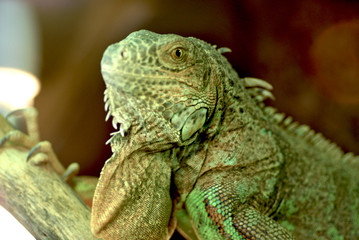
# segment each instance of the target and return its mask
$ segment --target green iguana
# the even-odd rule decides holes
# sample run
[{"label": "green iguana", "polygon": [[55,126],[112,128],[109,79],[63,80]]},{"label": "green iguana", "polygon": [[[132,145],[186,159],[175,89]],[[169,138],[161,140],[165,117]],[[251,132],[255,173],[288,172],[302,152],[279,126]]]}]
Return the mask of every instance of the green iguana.
[{"label": "green iguana", "polygon": [[251,78],[240,78],[222,54],[230,49],[217,47],[192,37],[186,38],[172,34],[160,35],[144,29],[130,34],[126,39],[108,47],[101,62],[103,77],[107,87],[105,91],[105,108],[108,112],[107,120],[112,114],[114,127],[119,129],[110,140],[113,155],[104,166],[94,196],[91,227],[94,234],[105,239],[169,239],[175,228],[188,239],[359,239],[359,159],[351,154],[345,154],[335,145],[305,125],[301,125],[280,113],[276,113],[274,108],[264,106],[263,100],[271,96],[271,85],[262,80]]}]

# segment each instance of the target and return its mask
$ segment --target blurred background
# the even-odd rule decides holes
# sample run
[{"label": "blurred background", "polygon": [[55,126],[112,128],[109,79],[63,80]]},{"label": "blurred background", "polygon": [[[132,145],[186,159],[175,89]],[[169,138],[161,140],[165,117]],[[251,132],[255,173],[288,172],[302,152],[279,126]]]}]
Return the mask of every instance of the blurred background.
[{"label": "blurred background", "polygon": [[[295,0],[291,1],[277,0],[204,0],[200,1],[188,0],[121,0],[23,0],[32,14],[36,42],[32,43],[39,55],[32,57],[37,64],[33,69],[41,84],[41,90],[35,99],[35,106],[39,112],[39,121],[42,139],[48,140],[52,143],[56,153],[65,166],[75,161],[80,163],[82,174],[98,176],[104,162],[111,155],[110,148],[104,144],[113,130],[110,122],[106,124],[103,100],[104,85],[100,72],[100,61],[104,50],[109,44],[119,41],[135,30],[146,29],[160,33],[174,33],[186,36],[194,36],[221,47],[229,47],[233,51],[225,55],[242,77],[249,76],[264,79],[273,85],[276,101],[269,103],[298,121],[309,125],[340,145],[344,150],[359,153],[359,2],[350,0]],[[2,25],[9,26],[12,22],[3,22]],[[26,36],[23,41],[27,42]]]}]

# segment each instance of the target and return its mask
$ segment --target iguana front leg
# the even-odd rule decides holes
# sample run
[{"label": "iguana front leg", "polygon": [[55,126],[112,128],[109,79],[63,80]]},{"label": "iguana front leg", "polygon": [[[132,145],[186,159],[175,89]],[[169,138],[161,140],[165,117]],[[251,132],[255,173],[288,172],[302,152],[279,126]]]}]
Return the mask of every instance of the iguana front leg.
[{"label": "iguana front leg", "polygon": [[78,163],[72,163],[66,170],[63,166],[58,159],[52,148],[51,143],[47,141],[40,142],[39,131],[37,120],[38,114],[36,108],[26,108],[28,109],[23,109],[12,112],[7,116],[7,119],[15,118],[20,117],[24,119],[26,128],[27,134],[19,130],[14,130],[8,133],[4,138],[0,140],[0,147],[4,146],[6,143],[10,142],[21,146],[26,148],[31,149],[26,160],[35,165],[39,165],[49,163],[53,168],[65,181],[69,181],[78,173],[79,169]]},{"label": "iguana front leg", "polygon": [[186,207],[198,236],[200,239],[207,240],[232,239],[255,240],[289,240],[294,238],[278,223],[258,210],[248,197],[256,190],[253,188],[254,184],[247,178],[240,179],[238,172],[224,172],[214,171],[216,172],[203,175],[198,181],[195,187],[189,195],[186,201]]}]

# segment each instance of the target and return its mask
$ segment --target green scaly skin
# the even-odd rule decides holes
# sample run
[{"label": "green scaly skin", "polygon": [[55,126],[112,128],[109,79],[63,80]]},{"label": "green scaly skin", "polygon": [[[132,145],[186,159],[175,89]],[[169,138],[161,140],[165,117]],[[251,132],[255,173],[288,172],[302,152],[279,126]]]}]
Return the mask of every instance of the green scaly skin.
[{"label": "green scaly skin", "polygon": [[270,96],[271,85],[261,80],[239,77],[222,54],[229,49],[217,48],[196,38],[186,38],[172,34],[162,35],[143,30],[131,34],[125,39],[108,47],[102,61],[102,72],[107,88],[105,92],[106,109],[112,115],[114,126],[119,129],[110,140],[113,154],[103,168],[95,194],[92,215],[92,229],[95,235],[107,239],[170,239],[175,227],[188,239],[355,239],[359,237],[359,181],[358,158],[350,154],[343,154],[341,150],[305,125],[301,125],[263,105],[262,100]]}]

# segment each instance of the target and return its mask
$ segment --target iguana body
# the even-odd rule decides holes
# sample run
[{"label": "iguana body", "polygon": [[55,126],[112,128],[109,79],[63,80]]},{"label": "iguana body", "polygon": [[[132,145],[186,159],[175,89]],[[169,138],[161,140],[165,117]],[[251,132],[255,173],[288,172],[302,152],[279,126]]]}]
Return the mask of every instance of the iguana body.
[{"label": "iguana body", "polygon": [[269,95],[270,84],[254,79],[240,79],[222,54],[227,49],[218,49],[200,40],[171,34],[162,35],[142,30],[131,34],[124,40],[107,48],[102,61],[102,72],[107,88],[105,94],[106,108],[113,117],[114,126],[120,123],[120,128],[110,140],[113,154],[103,168],[94,198],[92,217],[92,229],[95,235],[108,239],[168,239],[176,226],[189,239],[354,239],[359,237],[359,182],[358,159],[349,154],[344,155],[339,148],[305,126],[291,123],[291,119],[275,113],[273,109],[264,106],[261,100]]}]

